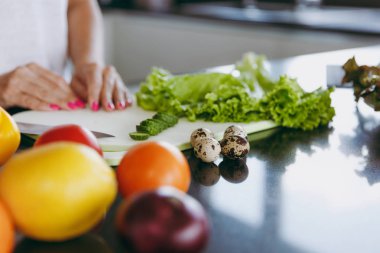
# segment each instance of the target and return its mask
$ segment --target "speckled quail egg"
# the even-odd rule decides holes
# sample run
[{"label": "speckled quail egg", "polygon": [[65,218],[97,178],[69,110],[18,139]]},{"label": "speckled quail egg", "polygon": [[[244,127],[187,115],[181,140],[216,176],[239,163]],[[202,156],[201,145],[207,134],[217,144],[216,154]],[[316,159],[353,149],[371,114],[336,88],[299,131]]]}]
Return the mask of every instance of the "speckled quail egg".
[{"label": "speckled quail egg", "polygon": [[216,139],[209,137],[205,137],[198,140],[195,145],[194,150],[195,155],[203,161],[208,163],[214,161],[218,159],[221,152],[221,147],[219,143]]},{"label": "speckled quail egg", "polygon": [[247,133],[244,129],[244,128],[238,125],[231,125],[226,129],[224,133],[224,137],[223,138],[225,139],[230,136],[240,136],[246,138],[247,138]]},{"label": "speckled quail egg", "polygon": [[190,144],[191,142],[192,147],[195,147],[197,141],[201,139],[201,138],[208,137],[214,138],[214,135],[209,129],[205,128],[197,128],[199,129],[194,130],[191,135],[190,140]]},{"label": "speckled quail egg", "polygon": [[248,140],[246,138],[239,136],[233,135],[223,139],[220,144],[221,144],[221,152],[223,156],[228,158],[233,159],[241,158],[248,154],[250,147]]}]

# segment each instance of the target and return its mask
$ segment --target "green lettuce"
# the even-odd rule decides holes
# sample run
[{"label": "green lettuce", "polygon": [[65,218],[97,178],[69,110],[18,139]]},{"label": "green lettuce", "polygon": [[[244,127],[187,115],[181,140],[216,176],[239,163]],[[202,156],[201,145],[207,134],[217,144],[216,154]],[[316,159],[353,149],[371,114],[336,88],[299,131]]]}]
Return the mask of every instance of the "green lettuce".
[{"label": "green lettuce", "polygon": [[333,90],[333,88],[323,90],[320,88],[312,92],[305,92],[299,85],[296,80],[282,75],[274,88],[263,96],[258,103],[258,107],[262,113],[263,119],[270,119],[282,126],[292,128],[299,128],[305,130],[311,130],[316,128],[321,125],[326,125],[331,121],[335,114],[335,110],[331,105],[331,101],[330,94]]},{"label": "green lettuce", "polygon": [[243,56],[242,60],[236,64],[233,73],[203,73],[180,75],[173,75],[166,70],[159,68],[154,68],[141,85],[136,95],[138,105],[144,109],[154,111],[171,113],[180,117],[185,117],[191,121],[201,119],[216,122],[247,122],[263,120],[272,120],[282,126],[310,130],[322,125],[327,125],[336,113],[331,106],[330,94],[334,89],[318,89],[313,92],[305,92],[299,85],[296,80],[283,75],[276,82],[271,78],[266,67],[266,61],[264,56],[257,56],[251,53]]}]

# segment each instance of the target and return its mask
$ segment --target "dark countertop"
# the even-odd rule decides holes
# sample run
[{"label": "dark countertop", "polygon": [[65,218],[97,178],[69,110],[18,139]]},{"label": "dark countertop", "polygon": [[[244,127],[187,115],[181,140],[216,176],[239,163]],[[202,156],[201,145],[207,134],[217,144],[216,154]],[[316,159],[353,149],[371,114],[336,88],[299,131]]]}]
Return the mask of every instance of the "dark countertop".
[{"label": "dark countertop", "polygon": [[[206,252],[214,253],[247,252],[274,253],[335,253],[339,252],[352,253],[374,253],[379,251],[380,214],[380,113],[374,111],[362,103],[355,104],[352,89],[337,88],[332,97],[332,101],[337,113],[330,126],[307,132],[279,128],[250,135],[251,149],[246,161],[247,167],[220,169],[210,169],[198,166],[190,152],[186,153],[192,166],[193,179],[189,193],[201,202],[208,214],[212,228],[212,235]],[[302,85],[310,89],[325,83],[327,65],[341,64],[354,55],[360,64],[377,64],[380,60],[380,46],[366,48],[345,50],[290,58],[271,62],[274,76],[285,73],[298,78]],[[57,244],[38,243],[28,240],[20,241],[16,253],[36,252],[85,253],[125,253],[126,250],[116,234],[114,224],[115,204],[103,223],[93,232],[69,243]],[[232,66],[223,66],[215,69],[227,70]]]},{"label": "dark countertop", "polygon": [[251,26],[272,26],[297,29],[323,31],[346,33],[369,36],[380,36],[380,8],[364,8],[342,7],[324,6],[320,7],[306,6],[299,7],[278,5],[265,6],[265,8],[249,7],[243,6],[235,2],[207,2],[203,3],[190,3],[180,4],[174,7],[159,11],[145,8],[139,8],[131,4],[116,4],[108,6],[103,6],[104,10],[111,9],[122,9],[141,14],[159,16],[165,16],[169,15],[173,16],[190,17],[201,19],[218,21]]}]

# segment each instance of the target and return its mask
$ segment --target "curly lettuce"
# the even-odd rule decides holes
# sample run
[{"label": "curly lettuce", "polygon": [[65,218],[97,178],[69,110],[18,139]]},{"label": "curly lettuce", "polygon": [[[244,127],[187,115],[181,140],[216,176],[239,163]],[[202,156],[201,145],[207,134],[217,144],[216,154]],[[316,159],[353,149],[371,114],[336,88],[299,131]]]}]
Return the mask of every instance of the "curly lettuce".
[{"label": "curly lettuce", "polygon": [[335,110],[331,105],[331,101],[330,94],[333,90],[333,88],[323,90],[320,88],[312,92],[305,92],[299,85],[296,80],[282,75],[274,88],[263,96],[258,103],[258,107],[261,110],[263,119],[270,119],[282,126],[290,128],[299,128],[305,130],[311,130],[316,128],[321,125],[326,125],[331,121],[335,114]]},{"label": "curly lettuce", "polygon": [[171,113],[180,117],[185,117],[191,121],[201,119],[216,122],[247,122],[265,120],[272,120],[281,126],[306,130],[310,130],[329,123],[335,114],[334,108],[332,108],[330,94],[334,90],[330,88],[326,90],[318,89],[313,92],[305,92],[299,85],[296,80],[283,75],[276,81],[272,80],[266,67],[266,61],[264,56],[257,56],[251,53],[245,55],[241,61],[235,64],[234,75],[230,73],[203,73],[180,75],[173,75],[166,70],[159,68],[154,68],[141,85],[136,95],[138,105],[144,109],[154,111]]}]

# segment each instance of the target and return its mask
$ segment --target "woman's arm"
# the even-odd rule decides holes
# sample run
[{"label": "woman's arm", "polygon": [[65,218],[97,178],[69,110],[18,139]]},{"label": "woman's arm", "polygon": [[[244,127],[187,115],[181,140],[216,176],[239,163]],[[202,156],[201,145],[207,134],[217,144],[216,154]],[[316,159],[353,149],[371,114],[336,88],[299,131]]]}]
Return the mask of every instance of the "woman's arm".
[{"label": "woman's arm", "polygon": [[75,69],[71,85],[76,94],[89,104],[92,110],[97,111],[101,105],[107,111],[111,111],[115,109],[123,109],[131,104],[131,100],[128,96],[127,90],[120,76],[113,66],[105,66],[103,48],[103,31],[102,16],[98,5],[95,0],[69,0],[68,12],[69,34],[69,54],[73,62]]},{"label": "woman's arm", "polygon": [[69,35],[69,54],[75,66],[78,66],[89,63],[96,63],[100,65],[104,65],[103,40],[103,30],[102,17],[97,2],[94,0],[69,0],[68,13]]}]

